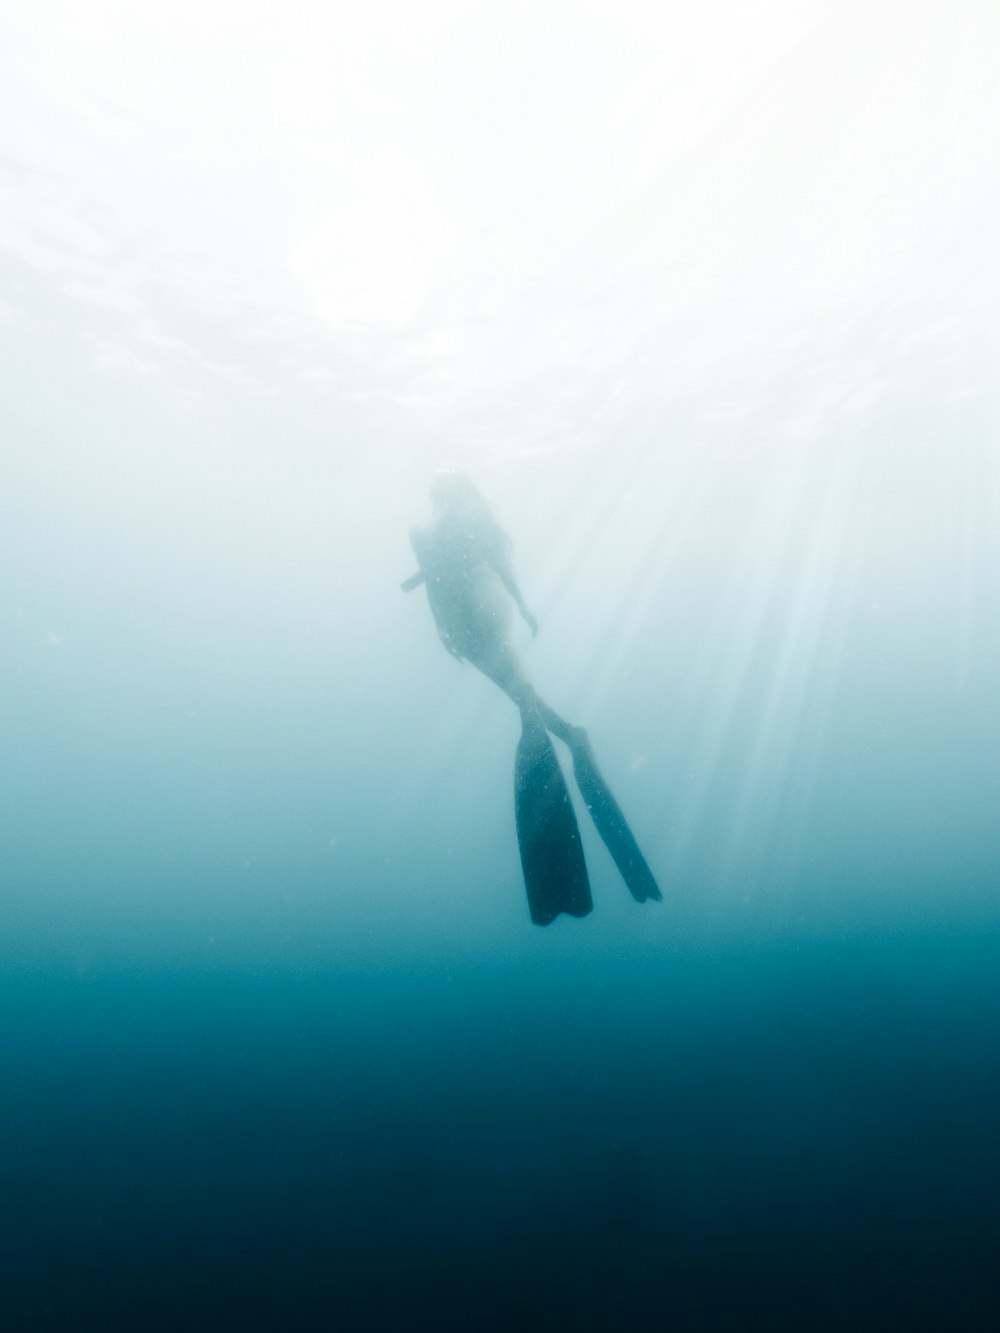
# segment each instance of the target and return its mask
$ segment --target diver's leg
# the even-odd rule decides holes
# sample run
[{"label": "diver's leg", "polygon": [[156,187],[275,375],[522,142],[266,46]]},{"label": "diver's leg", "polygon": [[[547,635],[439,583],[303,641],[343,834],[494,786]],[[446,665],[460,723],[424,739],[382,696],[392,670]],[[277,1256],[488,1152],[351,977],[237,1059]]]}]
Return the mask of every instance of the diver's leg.
[{"label": "diver's leg", "polygon": [[572,749],[586,739],[586,733],[582,727],[576,726],[568,722],[559,715],[536,694],[537,707],[547,729],[559,738]]},{"label": "diver's leg", "polygon": [[539,716],[546,729],[572,748],[586,739],[585,729],[570,724],[541,699],[528,679],[512,649],[505,645],[506,651],[472,662],[475,666],[497,684],[515,703],[523,715],[527,713]]},{"label": "diver's leg", "polygon": [[[499,651],[471,661],[514,701],[522,714],[523,730],[518,762],[518,774],[528,775],[537,755],[551,749],[551,744],[534,722],[537,718],[544,728],[565,742],[572,752],[574,773],[580,792],[597,829],[636,901],[660,900],[662,895],[619,805],[607,785],[596,762],[586,730],[568,723],[538,696],[509,645],[504,643]],[[522,860],[531,900],[534,869],[522,843]],[[550,920],[551,904],[532,906],[533,920]],[[536,784],[525,776],[518,776],[518,792],[530,794]],[[575,911],[565,905],[554,910]],[[585,899],[589,903],[589,887]],[[585,902],[581,891],[581,905]]]}]

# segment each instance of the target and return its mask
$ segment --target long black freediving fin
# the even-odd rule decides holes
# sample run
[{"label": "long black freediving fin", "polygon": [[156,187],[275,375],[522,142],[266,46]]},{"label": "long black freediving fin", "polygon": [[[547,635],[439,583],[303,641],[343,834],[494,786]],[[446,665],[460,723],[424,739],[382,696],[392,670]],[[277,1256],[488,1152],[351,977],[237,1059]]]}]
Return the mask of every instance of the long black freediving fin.
[{"label": "long black freediving fin", "polygon": [[607,785],[597,765],[586,733],[580,729],[571,742],[575,778],[594,823],[635,901],[662,900],[662,893],[618,804]]},{"label": "long black freediving fin", "polygon": [[517,747],[515,770],[515,811],[518,840],[531,919],[536,924],[548,925],[562,912],[581,918],[592,910],[593,905],[580,834],[568,789],[551,742],[540,719],[522,715],[522,736]]}]

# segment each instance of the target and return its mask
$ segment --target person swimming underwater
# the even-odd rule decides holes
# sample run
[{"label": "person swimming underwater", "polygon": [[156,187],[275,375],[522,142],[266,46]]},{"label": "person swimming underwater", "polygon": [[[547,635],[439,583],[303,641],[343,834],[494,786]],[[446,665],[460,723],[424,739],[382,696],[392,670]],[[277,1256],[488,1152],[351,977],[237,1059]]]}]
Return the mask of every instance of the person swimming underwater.
[{"label": "person swimming underwater", "polygon": [[401,585],[407,591],[423,582],[440,639],[448,651],[460,661],[467,660],[507,693],[523,714],[539,714],[547,728],[568,744],[585,739],[583,728],[574,728],[541,700],[531,684],[510,641],[512,601],[535,637],[539,622],[528,609],[513,574],[511,563],[512,542],[496,519],[487,501],[467,476],[451,467],[437,470],[431,486],[432,517],[411,530],[411,541],[421,572]]},{"label": "person swimming underwater", "polygon": [[591,816],[634,897],[639,901],[663,897],[620,809],[598,769],[585,729],[568,723],[537,694],[510,641],[513,602],[535,637],[539,624],[525,602],[511,569],[512,543],[479,490],[466,475],[451,467],[437,470],[431,486],[432,514],[409,534],[420,570],[400,585],[405,592],[424,584],[439,637],[447,650],[459,661],[468,661],[503,690],[519,708],[523,725],[515,772],[515,804],[519,844],[532,920],[545,925],[561,912],[581,917],[591,910],[592,901],[579,833],[563,775],[546,732],[551,732],[570,748],[576,780]]}]

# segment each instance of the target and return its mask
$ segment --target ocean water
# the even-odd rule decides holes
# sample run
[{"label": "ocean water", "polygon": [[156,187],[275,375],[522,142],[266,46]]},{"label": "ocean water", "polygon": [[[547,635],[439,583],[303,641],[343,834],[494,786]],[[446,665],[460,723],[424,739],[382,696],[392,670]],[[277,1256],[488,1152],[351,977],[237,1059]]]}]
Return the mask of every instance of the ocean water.
[{"label": "ocean water", "polygon": [[[869,497],[845,501],[817,455],[788,499],[789,454],[754,461],[736,486],[733,456],[687,459],[663,486],[667,539],[628,534],[613,512],[571,563],[562,477],[585,489],[594,462],[500,460],[494,478],[541,633],[520,646],[541,690],[590,729],[597,754],[665,891],[663,904],[634,904],[578,803],[596,905],[589,919],[529,924],[512,816],[516,712],[490,684],[439,648],[422,591],[404,598],[397,585],[412,569],[405,527],[426,508],[423,486],[388,494],[371,469],[348,484],[375,541],[296,474],[280,496],[178,498],[169,523],[152,484],[130,505],[78,504],[40,452],[16,479],[4,702],[3,1303],[8,1328],[453,1327],[986,1327],[996,1292],[999,1076],[996,603],[979,597],[962,613],[961,577],[940,572],[941,536],[923,552],[864,522]],[[840,504],[825,531],[795,518],[803,507]],[[786,527],[760,536],[761,510],[785,505]],[[303,521],[267,515],[285,499]]]},{"label": "ocean water", "polygon": [[[752,24],[724,5],[646,42],[639,12],[492,16],[481,34],[447,6],[354,23],[346,48],[318,10],[206,28],[200,5],[141,22],[110,5],[96,29],[56,3],[6,19],[0,256],[0,1327],[20,1330],[992,1329],[1000,1316],[1000,456],[997,449],[996,26],[983,9],[897,20],[821,5],[765,5]],[[551,706],[582,726],[663,890],[663,903],[634,904],[574,791],[596,908],[587,919],[530,924],[515,835],[513,770],[520,723],[509,700],[438,644],[423,591],[401,594],[434,467],[467,468],[513,537],[516,575],[541,631],[515,630],[526,669]]]}]

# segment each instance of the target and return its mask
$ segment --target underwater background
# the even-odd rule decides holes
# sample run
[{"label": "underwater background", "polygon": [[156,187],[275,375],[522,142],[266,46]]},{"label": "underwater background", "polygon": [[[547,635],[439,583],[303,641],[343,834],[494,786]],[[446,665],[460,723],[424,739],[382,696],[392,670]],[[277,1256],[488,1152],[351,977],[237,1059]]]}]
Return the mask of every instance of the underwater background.
[{"label": "underwater background", "polygon": [[[0,158],[0,736],[0,1323],[16,1329],[990,1328],[1000,1314],[1000,914],[1000,456],[998,452],[998,19],[990,6],[708,5],[700,16],[636,6],[331,7],[67,5],[11,3],[3,23]],[[516,640],[529,674],[551,705],[582,726],[664,892],[663,903],[634,904],[580,805],[595,912],[538,929],[529,922],[513,820],[517,710],[486,679],[442,651],[422,591],[401,595],[434,467],[466,468],[513,537],[515,573],[541,628]]]}]

